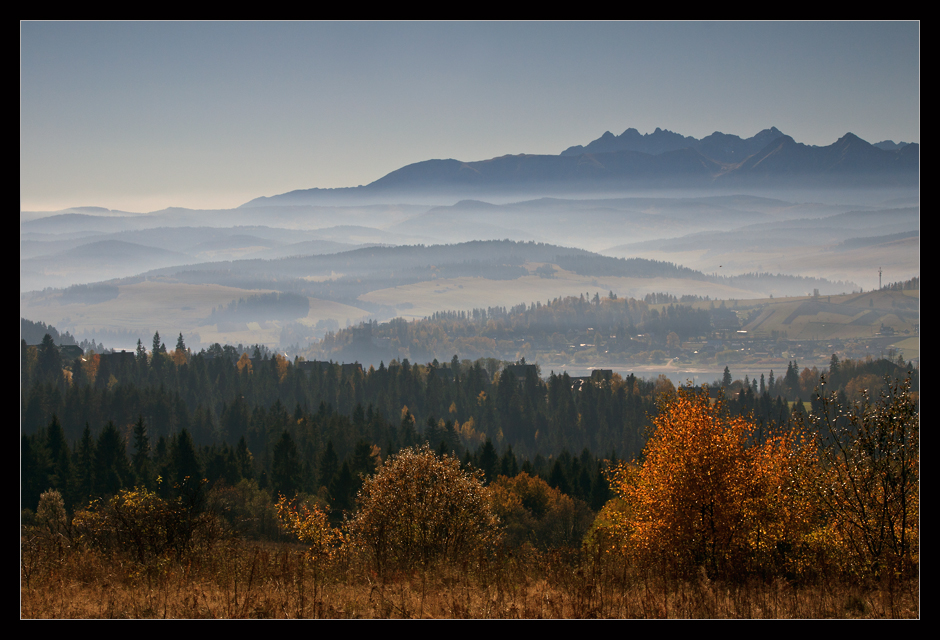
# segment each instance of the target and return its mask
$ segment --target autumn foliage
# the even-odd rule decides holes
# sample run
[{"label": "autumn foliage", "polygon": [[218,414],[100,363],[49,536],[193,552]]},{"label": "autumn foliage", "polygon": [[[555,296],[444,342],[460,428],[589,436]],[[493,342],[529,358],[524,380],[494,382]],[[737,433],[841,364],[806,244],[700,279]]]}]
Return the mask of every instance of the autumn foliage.
[{"label": "autumn foliage", "polygon": [[427,446],[404,449],[387,460],[373,477],[365,478],[357,499],[359,510],[349,527],[353,542],[367,551],[381,573],[388,569],[405,570],[439,559],[465,560],[496,542],[499,536],[499,523],[479,474],[463,471],[456,459],[445,455],[440,457]]},{"label": "autumn foliage", "polygon": [[877,399],[865,389],[860,401],[850,406],[842,406],[833,395],[819,397],[819,409],[810,418],[822,442],[822,466],[818,488],[820,502],[828,518],[822,534],[830,546],[837,551],[841,566],[856,574],[880,574],[884,568],[895,573],[915,573],[919,555],[919,411],[917,394],[911,392],[911,378],[883,387]]},{"label": "autumn foliage", "polygon": [[275,506],[281,526],[297,537],[298,540],[308,546],[309,555],[319,559],[329,559],[333,557],[344,542],[342,531],[331,526],[328,520],[327,515],[318,505],[297,504],[281,495]]},{"label": "autumn foliage", "polygon": [[638,563],[683,575],[703,569],[713,576],[731,577],[745,571],[796,563],[802,540],[812,527],[814,510],[812,475],[816,467],[816,453],[812,444],[798,429],[759,441],[755,440],[755,425],[745,418],[724,416],[720,403],[711,404],[707,394],[680,389],[675,396],[665,398],[655,421],[655,430],[647,445],[641,466],[621,465],[610,472],[611,484],[620,501],[603,514],[608,524],[607,531]]},{"label": "autumn foliage", "polygon": [[205,510],[202,501],[202,484],[185,478],[190,490],[183,489],[177,498],[168,500],[143,487],[121,490],[106,500],[93,500],[86,509],[76,513],[72,523],[73,534],[77,543],[109,553],[123,550],[141,563],[170,553],[178,557],[204,551],[220,537],[219,523],[213,514]]},{"label": "autumn foliage", "polygon": [[520,547],[528,543],[537,548],[578,547],[591,523],[594,515],[583,501],[574,499],[551,486],[541,478],[530,476],[523,472],[511,478],[501,474],[489,487],[493,507],[504,529],[504,541],[511,547]]}]

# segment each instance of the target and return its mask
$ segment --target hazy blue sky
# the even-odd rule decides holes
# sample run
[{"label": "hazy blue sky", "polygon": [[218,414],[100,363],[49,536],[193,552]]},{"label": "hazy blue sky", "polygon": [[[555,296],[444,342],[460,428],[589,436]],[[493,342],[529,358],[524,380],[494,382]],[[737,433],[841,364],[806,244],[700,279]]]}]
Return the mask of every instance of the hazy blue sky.
[{"label": "hazy blue sky", "polygon": [[700,138],[717,130],[746,137],[773,125],[801,142],[827,146],[849,130],[872,143],[887,139],[919,142],[919,22],[662,23],[79,23],[25,22],[21,24],[21,199],[23,210],[53,210],[86,204],[141,212],[172,206],[203,208],[236,206],[254,197],[313,187],[342,187],[368,183],[403,165],[432,158],[453,158],[469,161],[516,153],[556,154],[571,145],[588,143],[608,130],[618,135],[631,126],[646,134],[659,127]]}]

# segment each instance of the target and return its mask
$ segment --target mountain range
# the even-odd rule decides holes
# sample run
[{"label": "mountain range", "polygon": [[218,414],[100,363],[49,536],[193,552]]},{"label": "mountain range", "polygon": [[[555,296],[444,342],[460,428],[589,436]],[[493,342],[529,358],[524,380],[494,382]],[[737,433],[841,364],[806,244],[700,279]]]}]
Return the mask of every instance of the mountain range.
[{"label": "mountain range", "polygon": [[608,131],[588,144],[569,147],[557,155],[518,154],[468,162],[452,159],[428,160],[404,166],[365,186],[335,189],[307,189],[251,200],[242,207],[291,205],[330,202],[367,202],[378,198],[436,196],[477,197],[487,194],[539,196],[569,194],[613,194],[651,188],[790,187],[917,186],[919,179],[919,144],[884,141],[873,145],[849,132],[829,146],[806,146],[772,126],[747,139],[718,131],[700,140],[658,128],[652,134],[641,134],[632,127],[617,137]]}]

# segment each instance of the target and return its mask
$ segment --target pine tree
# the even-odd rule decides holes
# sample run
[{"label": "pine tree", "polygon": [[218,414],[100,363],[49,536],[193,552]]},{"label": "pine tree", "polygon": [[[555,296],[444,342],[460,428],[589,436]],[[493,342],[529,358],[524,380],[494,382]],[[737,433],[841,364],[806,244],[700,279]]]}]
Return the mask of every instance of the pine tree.
[{"label": "pine tree", "polygon": [[494,446],[488,437],[481,449],[479,467],[483,471],[487,485],[494,480],[495,480],[498,472],[497,463],[498,465],[498,457]]},{"label": "pine tree", "polygon": [[175,482],[181,491],[185,485],[192,485],[202,479],[202,471],[191,436],[187,429],[182,429],[173,439],[171,446],[171,457]]},{"label": "pine tree", "polygon": [[337,473],[339,466],[338,458],[334,450],[332,439],[330,439],[321,457],[320,464],[320,470],[318,482],[318,487],[325,487],[329,488],[332,482],[333,476]]},{"label": "pine tree", "polygon": [[98,437],[95,453],[95,494],[102,496],[115,495],[120,489],[128,486],[132,481],[132,474],[130,465],[127,458],[125,442],[113,421],[109,421]]},{"label": "pine tree", "polygon": [[509,444],[500,462],[500,474],[509,477],[514,477],[519,474],[518,462],[510,444]]},{"label": "pine tree", "polygon": [[58,489],[67,502],[67,507],[71,510],[73,501],[72,468],[70,451],[62,428],[57,416],[54,415],[46,433],[46,448],[49,454],[50,470],[50,481],[53,488]]},{"label": "pine tree", "polygon": [[249,449],[246,441],[244,435],[240,437],[236,450],[236,460],[238,465],[239,475],[243,478],[251,479],[254,475],[253,470],[253,457]]},{"label": "pine tree", "polygon": [[832,388],[837,388],[841,386],[841,364],[839,359],[836,354],[832,354],[830,362],[828,382]]},{"label": "pine tree", "polygon": [[134,428],[133,434],[135,451],[132,460],[133,469],[137,479],[137,483],[148,488],[152,487],[153,483],[151,457],[151,448],[147,429],[141,414]]},{"label": "pine tree", "polygon": [[553,465],[548,484],[553,488],[557,489],[567,495],[571,495],[571,487],[560,459],[556,459]]},{"label": "pine tree", "polygon": [[294,496],[299,489],[300,479],[300,463],[298,450],[288,431],[284,430],[281,437],[274,448],[272,466],[271,481],[276,494],[283,495],[290,499]]},{"label": "pine tree", "polygon": [[94,477],[95,445],[91,435],[89,424],[86,422],[82,437],[77,449],[75,457],[76,463],[73,468],[75,479],[74,483],[76,499],[75,504],[84,504],[92,498],[94,490]]},{"label": "pine tree", "polygon": [[35,510],[38,504],[40,496],[48,482],[45,470],[46,465],[41,452],[35,444],[33,437],[22,433],[21,438],[21,508]]},{"label": "pine tree", "polygon": [[353,506],[355,491],[355,482],[351,471],[348,462],[344,461],[340,470],[334,477],[329,488],[330,494],[333,499],[333,509],[335,513],[339,514],[345,511],[351,511]]},{"label": "pine tree", "polygon": [[61,384],[62,378],[62,363],[60,353],[51,336],[47,333],[44,337],[38,349],[37,358],[37,366],[39,379],[45,382],[50,382],[57,386]]},{"label": "pine tree", "polygon": [[144,348],[140,339],[138,339],[136,350],[136,363],[139,371],[143,370],[147,363],[147,354],[145,348]]}]

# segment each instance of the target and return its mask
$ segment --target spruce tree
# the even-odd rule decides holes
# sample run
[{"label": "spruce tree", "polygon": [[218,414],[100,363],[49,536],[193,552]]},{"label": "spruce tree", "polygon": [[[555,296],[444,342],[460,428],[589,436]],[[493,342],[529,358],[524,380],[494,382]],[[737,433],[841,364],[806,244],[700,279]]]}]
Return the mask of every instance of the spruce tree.
[{"label": "spruce tree", "polygon": [[134,454],[132,460],[133,468],[138,484],[150,488],[153,486],[153,480],[151,458],[151,447],[148,432],[142,416],[140,415],[137,422],[134,427],[133,435],[134,439]]},{"label": "spruce tree", "polygon": [[125,442],[113,421],[109,421],[98,437],[95,452],[95,493],[99,496],[106,496],[115,495],[120,489],[128,486],[132,481],[132,472],[127,456]]},{"label": "spruce tree", "polygon": [[274,447],[271,480],[275,494],[292,498],[300,488],[300,463],[298,450],[288,431],[284,430],[280,438]]}]

